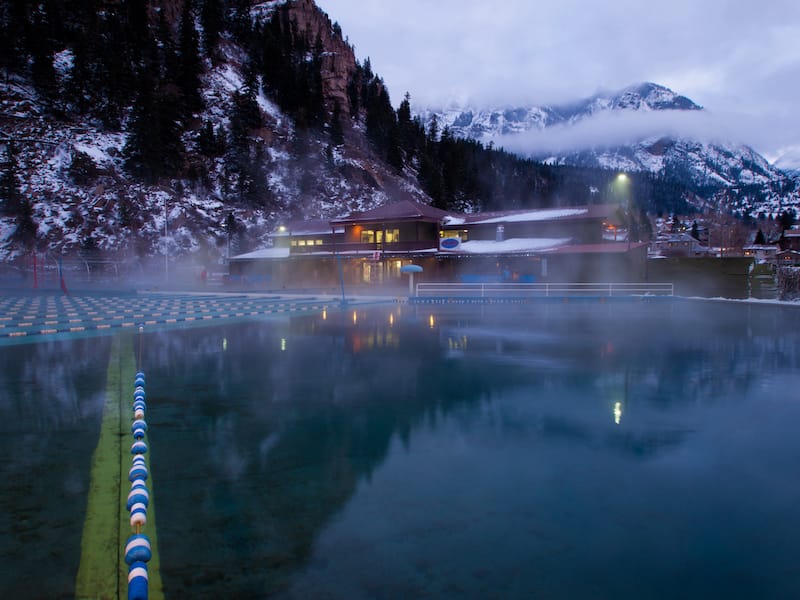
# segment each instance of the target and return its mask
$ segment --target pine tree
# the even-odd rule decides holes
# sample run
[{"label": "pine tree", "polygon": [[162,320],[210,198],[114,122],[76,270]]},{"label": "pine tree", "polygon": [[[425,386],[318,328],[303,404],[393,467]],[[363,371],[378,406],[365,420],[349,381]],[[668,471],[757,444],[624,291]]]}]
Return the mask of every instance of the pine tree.
[{"label": "pine tree", "polygon": [[38,229],[33,217],[33,210],[30,200],[21,193],[18,173],[19,169],[16,149],[12,141],[6,144],[6,159],[0,177],[0,206],[7,215],[15,218],[16,228],[9,239],[27,249],[32,248],[35,243]]},{"label": "pine tree", "polygon": [[410,95],[407,91],[397,111],[398,137],[398,143],[406,155],[408,161],[414,154],[415,131],[414,123],[412,119],[410,101]]},{"label": "pine tree", "polygon": [[223,4],[221,0],[206,0],[202,3],[201,16],[201,22],[203,33],[202,43],[205,54],[214,64],[218,63],[221,59],[218,46],[224,26],[224,17]]},{"label": "pine tree", "polygon": [[340,105],[338,101],[335,101],[330,123],[330,135],[331,143],[335,146],[342,146],[344,143],[344,134],[341,120],[342,118]]},{"label": "pine tree", "polygon": [[23,197],[20,201],[16,217],[17,225],[15,230],[11,237],[11,239],[21,244],[24,248],[29,249],[34,248],[38,231],[38,227],[33,217],[33,206],[28,198]]},{"label": "pine tree", "polygon": [[31,74],[34,86],[46,103],[51,104],[58,96],[58,84],[55,69],[53,64],[54,54],[47,16],[42,5],[35,13],[32,34],[32,39],[30,43],[32,58]]},{"label": "pine tree", "polygon": [[2,164],[2,170],[0,170],[0,211],[13,216],[16,212],[22,197],[20,192],[19,185],[17,152],[14,143],[10,141],[6,143],[5,152],[5,160]]},{"label": "pine tree", "polygon": [[203,109],[203,102],[200,93],[200,78],[202,71],[202,65],[200,60],[199,51],[198,35],[194,23],[193,3],[189,0],[185,0],[181,14],[179,48],[179,74],[177,82],[181,90],[186,116]]},{"label": "pine tree", "polygon": [[25,48],[28,26],[28,17],[29,3],[11,0],[3,0],[0,4],[0,68],[4,69],[6,73],[18,71],[24,63]]},{"label": "pine tree", "polygon": [[786,230],[791,229],[795,222],[796,218],[794,211],[788,209],[783,211],[780,215],[779,220],[782,230]]},{"label": "pine tree", "polygon": [[133,106],[128,138],[124,151],[126,166],[131,172],[152,182],[162,177],[175,176],[182,172],[185,150],[181,137],[180,100],[170,88],[163,89],[156,87],[152,77],[143,77],[143,82]]}]

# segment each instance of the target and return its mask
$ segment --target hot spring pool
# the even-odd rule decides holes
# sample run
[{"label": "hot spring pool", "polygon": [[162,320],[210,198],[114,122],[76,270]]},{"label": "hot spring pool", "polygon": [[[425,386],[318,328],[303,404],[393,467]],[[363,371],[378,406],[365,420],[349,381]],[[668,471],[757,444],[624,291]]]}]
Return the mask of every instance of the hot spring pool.
[{"label": "hot spring pool", "polygon": [[[792,598],[800,595],[796,548],[800,533],[800,401],[800,308],[677,300],[654,302],[555,302],[477,307],[386,305],[325,310],[164,331],[146,330],[140,340],[147,384],[150,455],[161,574],[166,598]],[[1,346],[2,468],[0,472],[0,589],[13,598],[73,597],[91,462],[100,429],[112,336]],[[117,331],[130,354],[138,350],[137,334]]]}]

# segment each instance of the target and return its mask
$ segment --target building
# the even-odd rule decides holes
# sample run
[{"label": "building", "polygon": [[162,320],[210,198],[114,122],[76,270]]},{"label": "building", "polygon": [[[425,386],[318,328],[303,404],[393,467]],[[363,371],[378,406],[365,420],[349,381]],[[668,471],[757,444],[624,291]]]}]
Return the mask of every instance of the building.
[{"label": "building", "polygon": [[743,247],[744,256],[748,257],[752,257],[759,263],[771,263],[773,264],[777,262],[777,254],[780,248],[777,244],[752,244]]},{"label": "building", "polygon": [[781,250],[789,250],[800,251],[800,228],[794,227],[790,229],[784,230],[779,241],[779,243]]},{"label": "building", "polygon": [[272,235],[272,247],[233,257],[230,262],[231,281],[283,288],[349,286],[402,286],[406,282],[400,267],[413,263],[423,267],[422,281],[476,282],[621,281],[642,281],[645,276],[646,244],[604,240],[603,234],[616,213],[616,206],[605,205],[469,214],[448,212],[412,201],[401,201],[329,221],[313,221],[282,224]]},{"label": "building", "polygon": [[699,241],[687,233],[661,233],[650,245],[650,251],[653,256],[674,257],[678,257],[697,256],[706,252],[707,248],[701,246]]},{"label": "building", "polygon": [[800,266],[800,251],[796,250],[784,250],[776,253],[776,261],[778,266],[791,266],[793,267]]}]

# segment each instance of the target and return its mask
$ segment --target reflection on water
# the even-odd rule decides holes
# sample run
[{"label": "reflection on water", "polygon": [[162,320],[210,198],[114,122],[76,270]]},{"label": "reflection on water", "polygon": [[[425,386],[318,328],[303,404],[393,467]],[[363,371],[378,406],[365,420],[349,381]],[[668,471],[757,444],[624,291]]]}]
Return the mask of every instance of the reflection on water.
[{"label": "reflection on water", "polygon": [[80,539],[85,515],[90,462],[98,437],[110,343],[109,338],[46,343],[0,347],[0,477],[0,529],[4,532],[0,546],[0,589],[4,598],[71,598],[80,557]]},{"label": "reflection on water", "polygon": [[[799,310],[679,301],[648,304],[541,303],[515,309],[394,306],[325,311],[316,315],[147,334],[144,341],[153,471],[163,577],[168,598],[392,598],[557,598],[794,597],[800,588],[793,550],[800,528],[800,480],[795,476],[800,440],[795,434],[800,408],[791,392],[800,385]],[[51,434],[74,418],[40,400],[37,409],[28,409],[19,381],[9,393],[23,422]],[[14,363],[37,374],[48,363],[70,378],[64,356],[43,347]],[[27,447],[32,460],[54,461],[52,448]],[[61,394],[58,406],[77,401],[75,395]],[[83,405],[83,420],[100,419]]]}]

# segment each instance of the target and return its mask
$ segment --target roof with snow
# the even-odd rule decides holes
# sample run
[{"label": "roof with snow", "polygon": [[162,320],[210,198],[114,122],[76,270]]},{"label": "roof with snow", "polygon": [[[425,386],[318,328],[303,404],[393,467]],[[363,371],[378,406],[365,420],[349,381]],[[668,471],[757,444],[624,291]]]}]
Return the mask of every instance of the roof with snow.
[{"label": "roof with snow", "polygon": [[[277,230],[271,234],[274,236],[287,236],[314,235],[329,234],[333,233],[332,221],[320,219],[313,219],[311,220],[303,220],[291,221],[280,224]],[[336,228],[337,234],[344,231],[340,228]]]},{"label": "roof with snow", "polygon": [[571,238],[512,238],[503,241],[485,240],[472,240],[461,243],[457,251],[452,254],[520,254],[536,252],[550,251],[567,244],[571,241]]},{"label": "roof with snow", "polygon": [[352,213],[346,217],[332,220],[330,224],[352,224],[362,222],[389,221],[417,220],[433,222],[438,222],[451,214],[446,211],[410,200],[404,200],[365,211]]},{"label": "roof with snow", "polygon": [[612,205],[591,205],[589,206],[581,206],[531,210],[503,211],[469,214],[448,214],[441,221],[445,225],[503,224],[501,223],[522,222],[553,221],[583,219],[606,219],[612,217],[616,207]]},{"label": "roof with snow", "polygon": [[264,259],[277,259],[288,258],[290,255],[290,247],[273,247],[269,248],[261,249],[231,257],[231,261]]}]

